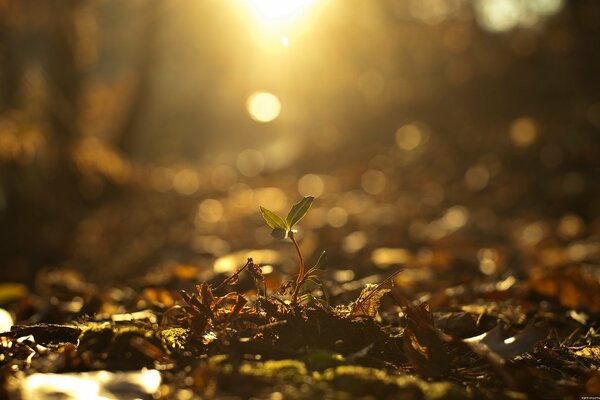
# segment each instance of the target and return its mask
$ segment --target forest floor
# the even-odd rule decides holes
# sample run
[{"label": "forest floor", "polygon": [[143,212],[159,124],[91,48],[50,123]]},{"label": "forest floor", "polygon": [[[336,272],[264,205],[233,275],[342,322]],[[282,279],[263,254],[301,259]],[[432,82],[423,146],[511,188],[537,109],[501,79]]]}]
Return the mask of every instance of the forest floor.
[{"label": "forest floor", "polygon": [[[314,399],[319,398],[479,399],[576,398],[600,395],[600,288],[597,268],[600,257],[599,224],[583,222],[572,215],[555,219],[525,218],[498,219],[486,233],[475,208],[450,207],[423,230],[415,223],[402,229],[388,222],[391,200],[377,201],[355,191],[317,201],[301,225],[298,240],[308,267],[325,249],[330,257],[327,268],[319,272],[319,284],[294,304],[291,293],[299,262],[291,244],[271,238],[262,223],[258,207],[281,195],[283,190],[257,185],[258,190],[240,184],[235,190],[213,195],[211,200],[165,194],[130,196],[103,206],[83,221],[73,246],[72,257],[60,265],[41,271],[32,287],[9,283],[0,284],[0,304],[12,317],[1,315],[0,354],[0,398],[20,399],[147,398],[191,399],[196,398]],[[344,207],[349,223],[342,224],[323,209],[334,206]],[[413,218],[395,214],[395,221]],[[413,243],[399,249],[397,242]]]}]

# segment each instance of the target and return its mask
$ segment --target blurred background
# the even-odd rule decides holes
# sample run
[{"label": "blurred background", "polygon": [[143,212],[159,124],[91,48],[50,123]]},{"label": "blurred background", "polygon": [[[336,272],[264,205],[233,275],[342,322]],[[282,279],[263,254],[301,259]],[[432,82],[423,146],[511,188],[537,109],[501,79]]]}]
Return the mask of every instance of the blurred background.
[{"label": "blurred background", "polygon": [[402,276],[413,286],[443,269],[497,278],[527,262],[546,268],[600,258],[600,2],[593,0],[169,0],[0,0],[0,280],[31,283],[37,271],[69,266],[94,280],[113,280],[147,273],[168,265],[187,265],[197,271],[228,272],[242,265],[247,255],[253,255],[265,273],[296,270],[292,246],[272,239],[259,214],[259,204],[283,214],[304,195],[317,196],[313,209],[301,224],[301,243],[307,259],[327,248],[336,280],[347,281],[396,264],[419,267]]}]

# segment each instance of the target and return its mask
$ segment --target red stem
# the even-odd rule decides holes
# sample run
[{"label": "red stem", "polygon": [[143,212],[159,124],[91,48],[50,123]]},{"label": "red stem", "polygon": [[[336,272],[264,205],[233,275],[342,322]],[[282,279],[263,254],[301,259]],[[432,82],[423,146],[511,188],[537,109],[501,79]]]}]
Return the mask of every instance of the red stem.
[{"label": "red stem", "polygon": [[305,270],[303,257],[301,253],[298,245],[293,235],[290,235],[290,238],[295,247],[296,250],[300,261],[300,267],[299,272],[296,283],[296,287],[298,287],[300,283],[301,283],[304,276]]}]

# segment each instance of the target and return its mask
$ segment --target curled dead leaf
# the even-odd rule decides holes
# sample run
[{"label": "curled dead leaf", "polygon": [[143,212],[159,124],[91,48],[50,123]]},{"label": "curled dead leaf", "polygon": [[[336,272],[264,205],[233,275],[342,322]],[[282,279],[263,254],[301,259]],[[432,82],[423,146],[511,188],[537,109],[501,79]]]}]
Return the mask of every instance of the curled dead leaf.
[{"label": "curled dead leaf", "polygon": [[380,304],[381,299],[385,294],[390,292],[392,284],[390,281],[386,281],[384,285],[378,284],[367,284],[360,294],[358,298],[354,303],[348,316],[351,317],[374,317],[376,314]]},{"label": "curled dead leaf", "polygon": [[412,366],[421,376],[428,377],[438,377],[447,373],[450,369],[450,358],[446,350],[442,339],[446,336],[433,325],[433,318],[426,303],[418,306],[407,305],[405,311],[407,322],[407,326],[403,334],[404,350]]}]

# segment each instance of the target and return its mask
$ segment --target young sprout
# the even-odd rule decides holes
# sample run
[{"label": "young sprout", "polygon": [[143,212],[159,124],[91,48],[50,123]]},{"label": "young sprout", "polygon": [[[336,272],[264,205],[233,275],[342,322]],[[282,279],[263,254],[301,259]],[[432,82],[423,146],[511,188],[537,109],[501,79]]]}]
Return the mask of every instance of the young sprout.
[{"label": "young sprout", "polygon": [[295,236],[296,229],[294,229],[295,225],[306,215],[314,200],[314,196],[306,196],[297,203],[293,205],[286,218],[284,219],[264,207],[260,207],[262,215],[268,226],[272,228],[272,236],[281,239],[289,238],[295,247],[299,260],[299,271],[295,283],[291,301],[293,305],[297,304],[300,291],[304,284],[310,282],[319,286],[321,285],[315,272],[325,269],[326,261],[326,256],[324,251],[315,265],[307,271],[305,267],[304,259],[301,252]]}]

